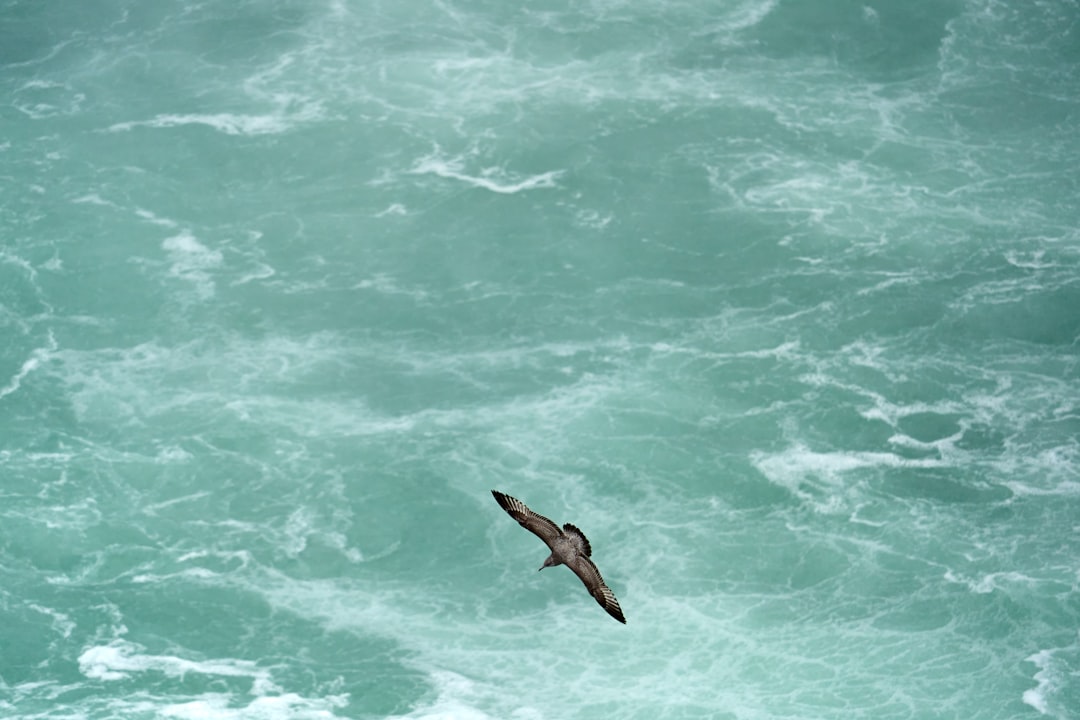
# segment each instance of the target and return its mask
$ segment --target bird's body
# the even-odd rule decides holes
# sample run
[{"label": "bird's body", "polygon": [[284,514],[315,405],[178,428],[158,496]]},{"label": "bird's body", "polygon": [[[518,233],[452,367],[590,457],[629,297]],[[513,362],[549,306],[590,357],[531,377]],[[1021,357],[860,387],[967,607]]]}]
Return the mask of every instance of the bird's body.
[{"label": "bird's body", "polygon": [[594,598],[612,617],[625,624],[625,619],[617,600],[604,581],[591,558],[591,547],[587,538],[576,526],[566,523],[561,529],[551,520],[532,511],[521,501],[492,489],[492,494],[501,507],[525,528],[542,539],[552,552],[539,569],[565,564],[579,577]]},{"label": "bird's body", "polygon": [[564,531],[560,535],[553,539],[550,545],[551,553],[549,557],[545,562],[543,567],[556,566],[560,564],[570,564],[580,555],[590,556],[583,545],[584,536],[576,532],[568,532]]}]

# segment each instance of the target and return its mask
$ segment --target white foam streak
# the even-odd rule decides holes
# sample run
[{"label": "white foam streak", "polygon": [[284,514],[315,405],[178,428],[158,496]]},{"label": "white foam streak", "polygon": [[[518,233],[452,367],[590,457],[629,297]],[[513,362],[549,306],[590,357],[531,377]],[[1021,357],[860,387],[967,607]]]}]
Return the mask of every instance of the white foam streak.
[{"label": "white foam streak", "polygon": [[[433,671],[428,674],[428,680],[435,684],[437,697],[434,701],[404,716],[400,715],[390,716],[389,720],[489,720],[493,717],[474,708],[480,690],[476,683],[461,675],[447,671]],[[541,713],[531,708],[524,708],[516,710],[513,717],[525,720],[544,717]]]},{"label": "white foam streak", "polygon": [[1041,714],[1064,719],[1067,715],[1054,712],[1050,703],[1050,698],[1059,688],[1059,678],[1053,667],[1054,659],[1054,650],[1042,650],[1026,658],[1027,662],[1033,663],[1038,669],[1034,676],[1037,686],[1024,691],[1022,695],[1022,701],[1036,710]]},{"label": "white foam streak", "polygon": [[269,680],[269,671],[257,667],[254,662],[234,659],[199,661],[192,661],[173,656],[142,654],[142,646],[123,640],[116,640],[108,645],[87,648],[78,659],[80,670],[86,677],[107,681],[124,679],[135,673],[157,671],[171,677],[181,677],[190,673],[228,677],[249,677],[265,685]]},{"label": "white foam streak", "polygon": [[1037,487],[1031,484],[1012,480],[1005,483],[1007,487],[1018,496],[1054,496],[1073,497],[1080,496],[1080,482],[1073,480],[1064,480],[1051,487]]},{"label": "white foam streak", "polygon": [[193,125],[205,126],[227,135],[240,136],[253,136],[284,133],[293,127],[297,119],[278,115],[248,115],[227,113],[217,114],[163,114],[146,121],[131,121],[114,124],[107,129],[111,132],[122,132],[141,127],[161,129]]},{"label": "white foam streak", "polygon": [[886,452],[850,451],[815,452],[800,443],[780,452],[774,453],[756,451],[750,454],[751,462],[771,483],[784,488],[819,511],[832,512],[842,510],[845,505],[842,492],[836,492],[843,487],[843,476],[850,472],[870,468],[930,468],[945,467],[947,463],[933,458],[913,459]]},{"label": "white foam streak", "polygon": [[251,679],[249,692],[254,698],[245,705],[239,702],[236,695],[219,692],[203,693],[180,702],[165,702],[163,698],[148,698],[140,702],[140,708],[157,716],[195,720],[238,720],[249,718],[264,720],[321,720],[338,717],[334,710],[348,704],[348,694],[331,695],[319,698],[306,698],[294,693],[285,693],[272,681],[270,669],[260,667],[251,661],[230,658],[194,661],[175,656],[146,654],[141,646],[122,640],[116,640],[106,645],[93,646],[85,650],[78,659],[80,671],[89,679],[112,683],[145,673],[161,673],[168,677],[181,679],[192,674],[222,678]]},{"label": "white foam streak", "polygon": [[338,717],[333,709],[347,704],[347,695],[331,696],[315,700],[304,698],[294,693],[280,695],[255,698],[248,706],[234,707],[231,696],[219,694],[209,694],[190,702],[167,705],[159,710],[162,716],[186,720],[247,720],[253,718],[259,720],[319,720]]},{"label": "white foam streak", "polygon": [[406,206],[400,203],[392,203],[385,209],[373,215],[376,218],[381,218],[389,215],[398,216],[404,216],[408,214],[408,210]]},{"label": "white foam streak", "polygon": [[48,336],[48,343],[46,347],[35,349],[6,386],[0,389],[0,400],[8,395],[17,391],[21,386],[22,381],[32,372],[51,357],[51,353],[57,349],[57,344],[51,330]]},{"label": "white foam streak", "polygon": [[215,291],[215,286],[210,272],[222,264],[223,256],[221,252],[207,248],[190,233],[185,231],[165,239],[162,243],[162,247],[167,253],[172,263],[169,275],[186,280],[194,284],[198,295],[202,300],[211,297]]},{"label": "white foam streak", "polygon": [[943,575],[946,581],[965,585],[975,594],[988,594],[1000,589],[1005,589],[1010,585],[1020,584],[1030,586],[1036,585],[1038,580],[1018,572],[1005,572],[991,573],[977,579],[966,578],[949,570]]},{"label": "white foam streak", "polygon": [[757,453],[753,462],[768,476],[773,472],[817,475],[823,477],[832,477],[841,473],[866,467],[939,467],[943,465],[940,461],[923,459],[915,460],[901,457],[892,453],[876,452],[813,452],[800,444],[783,452],[773,454]]},{"label": "white foam streak", "polygon": [[776,7],[780,0],[750,0],[732,8],[720,25],[722,29],[731,33],[742,31],[755,26],[762,22]]},{"label": "white foam streak", "polygon": [[166,218],[162,218],[150,211],[140,208],[135,210],[135,214],[139,217],[153,224],[164,227],[173,228],[177,227],[177,223]]},{"label": "white foam streak", "polygon": [[67,614],[36,604],[32,603],[27,606],[38,612],[46,615],[52,618],[53,622],[53,630],[61,634],[65,638],[69,638],[76,627],[76,623]]},{"label": "white foam streak", "polygon": [[434,155],[421,158],[408,173],[418,175],[429,174],[461,181],[469,185],[500,194],[513,194],[529,190],[556,187],[556,181],[564,171],[550,171],[516,180],[504,168],[494,167],[483,168],[478,176],[464,173],[462,161],[458,160],[448,161]]}]

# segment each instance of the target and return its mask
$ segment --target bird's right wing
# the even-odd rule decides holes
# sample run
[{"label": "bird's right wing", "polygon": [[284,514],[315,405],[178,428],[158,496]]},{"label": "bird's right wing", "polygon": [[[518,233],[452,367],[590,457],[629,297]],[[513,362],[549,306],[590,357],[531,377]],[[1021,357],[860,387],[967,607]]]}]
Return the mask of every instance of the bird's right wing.
[{"label": "bird's right wing", "polygon": [[571,570],[580,578],[590,593],[606,612],[625,625],[626,621],[620,606],[614,594],[604,581],[594,563],[586,556],[579,554],[570,562],[566,563]]},{"label": "bird's right wing", "polygon": [[551,520],[530,510],[524,503],[517,499],[494,490],[492,490],[492,494],[501,507],[523,527],[541,538],[549,547],[562,533],[558,526]]}]

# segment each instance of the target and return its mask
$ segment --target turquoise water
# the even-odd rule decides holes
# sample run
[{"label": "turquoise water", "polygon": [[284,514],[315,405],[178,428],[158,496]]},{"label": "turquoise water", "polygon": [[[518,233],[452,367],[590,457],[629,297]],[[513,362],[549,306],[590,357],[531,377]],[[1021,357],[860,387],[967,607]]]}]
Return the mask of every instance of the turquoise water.
[{"label": "turquoise water", "polygon": [[[366,0],[0,0],[0,716],[22,718],[769,719],[1078,718],[1080,689],[1080,8],[1074,0],[541,0]],[[629,623],[612,622],[565,567],[536,572],[548,551],[497,507],[493,487],[584,531]]]}]

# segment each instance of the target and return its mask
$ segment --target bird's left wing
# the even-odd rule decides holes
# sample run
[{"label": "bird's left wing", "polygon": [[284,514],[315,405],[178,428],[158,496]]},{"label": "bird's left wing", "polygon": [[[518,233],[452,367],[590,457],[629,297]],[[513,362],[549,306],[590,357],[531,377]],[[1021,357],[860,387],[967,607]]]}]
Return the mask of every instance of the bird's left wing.
[{"label": "bird's left wing", "polygon": [[586,556],[579,554],[570,562],[565,563],[582,581],[596,601],[613,617],[625,625],[626,621],[620,606],[614,594],[604,581],[594,563]]}]

